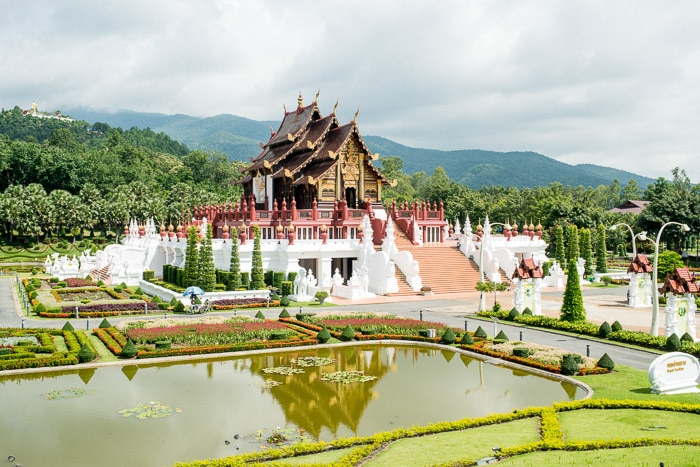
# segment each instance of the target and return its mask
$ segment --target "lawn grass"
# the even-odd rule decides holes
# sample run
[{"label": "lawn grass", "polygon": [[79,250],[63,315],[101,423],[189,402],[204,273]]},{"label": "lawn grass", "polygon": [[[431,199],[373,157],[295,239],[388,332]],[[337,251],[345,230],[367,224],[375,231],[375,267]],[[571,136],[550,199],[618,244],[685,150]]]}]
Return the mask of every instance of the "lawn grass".
[{"label": "lawn grass", "polygon": [[625,366],[617,365],[612,373],[601,375],[577,376],[576,379],[585,383],[592,387],[595,391],[593,397],[597,399],[608,399],[649,400],[660,400],[677,402],[682,403],[700,403],[700,393],[665,395],[661,396],[651,393],[650,388],[651,385],[648,379],[648,374],[645,370],[640,370]]},{"label": "lawn grass", "polygon": [[53,341],[55,348],[56,346],[56,351],[61,352],[67,352],[68,350],[67,346],[66,346],[64,337],[62,336],[53,336]]},{"label": "lawn grass", "polygon": [[[349,453],[358,448],[346,448],[344,449],[332,450],[310,455],[293,457],[284,459],[284,465],[300,466],[309,465],[327,465],[336,462]],[[279,460],[261,463],[263,465],[279,465]]]},{"label": "lawn grass", "polygon": [[106,347],[100,339],[94,334],[91,333],[87,335],[90,342],[93,346],[99,358],[100,362],[104,362],[115,361],[119,358],[113,354]]},{"label": "lawn grass", "polygon": [[496,465],[506,467],[531,467],[580,465],[585,466],[621,466],[632,467],[637,466],[658,467],[662,461],[667,466],[696,466],[700,457],[700,447],[694,446],[647,446],[649,447],[626,448],[576,452],[558,451],[540,451],[502,460]]},{"label": "lawn grass", "polygon": [[539,418],[533,417],[525,419],[500,424],[411,438],[402,439],[394,442],[385,450],[362,465],[376,467],[390,467],[400,465],[404,467],[413,466],[422,466],[434,464],[438,460],[442,463],[448,463],[467,458],[472,459],[478,459],[493,455],[493,447],[509,447],[539,441]]},{"label": "lawn grass", "polygon": [[602,410],[582,409],[569,412],[560,412],[559,417],[565,442],[576,441],[589,441],[603,439],[634,439],[642,437],[655,438],[696,439],[700,431],[700,415],[688,413],[678,413],[660,410],[622,409]]}]

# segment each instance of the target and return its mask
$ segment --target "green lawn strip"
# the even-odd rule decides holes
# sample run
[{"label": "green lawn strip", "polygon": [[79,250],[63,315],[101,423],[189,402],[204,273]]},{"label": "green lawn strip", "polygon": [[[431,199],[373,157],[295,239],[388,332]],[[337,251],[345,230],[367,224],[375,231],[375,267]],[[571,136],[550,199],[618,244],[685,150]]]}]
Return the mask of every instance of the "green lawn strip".
[{"label": "green lawn strip", "polygon": [[650,400],[659,400],[686,403],[700,403],[700,394],[695,393],[687,394],[667,395],[661,396],[652,394],[650,390],[651,384],[648,379],[648,372],[625,366],[617,365],[612,373],[600,375],[578,376],[574,378],[591,386],[595,391],[593,397],[595,399],[605,399]]},{"label": "green lawn strip", "polygon": [[660,410],[626,409],[598,410],[590,409],[579,410],[559,413],[560,420],[565,442],[617,439],[658,438],[683,439],[696,439],[700,430],[700,415],[689,413],[678,413]]},{"label": "green lawn strip", "polygon": [[346,449],[331,450],[319,453],[302,456],[290,457],[284,458],[283,461],[279,460],[259,463],[258,465],[294,465],[292,466],[301,465],[327,465],[338,461],[344,456],[357,449],[358,448],[344,448]]},{"label": "green lawn strip", "polygon": [[68,350],[67,346],[66,346],[64,337],[62,336],[53,336],[53,341],[57,351],[60,352],[67,352]]},{"label": "green lawn strip", "polygon": [[437,461],[447,463],[465,459],[475,460],[493,455],[493,448],[498,446],[505,447],[511,447],[538,441],[539,437],[539,418],[533,417],[525,419],[493,425],[417,437],[407,438],[395,441],[373,458],[367,461],[363,465],[376,467],[385,466],[421,466],[433,464]]},{"label": "green lawn strip", "polygon": [[700,455],[700,447],[692,446],[647,446],[645,447],[610,449],[588,451],[540,451],[502,460],[496,465],[506,467],[538,467],[554,465],[568,466],[573,465],[622,466],[659,466],[662,461],[667,466],[686,466],[697,465],[697,461]]},{"label": "green lawn strip", "polygon": [[112,354],[98,337],[91,333],[88,336],[89,341],[93,346],[99,357],[101,362],[105,362],[114,361],[118,360],[118,357]]}]

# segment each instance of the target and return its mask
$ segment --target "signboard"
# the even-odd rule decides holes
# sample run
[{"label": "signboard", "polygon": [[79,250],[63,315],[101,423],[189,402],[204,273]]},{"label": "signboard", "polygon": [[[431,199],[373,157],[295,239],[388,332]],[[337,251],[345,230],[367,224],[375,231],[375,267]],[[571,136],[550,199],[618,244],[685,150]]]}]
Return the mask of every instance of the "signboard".
[{"label": "signboard", "polygon": [[532,311],[536,310],[535,309],[534,302],[535,297],[534,288],[534,284],[530,282],[524,284],[524,307],[528,308]]},{"label": "signboard", "polygon": [[648,377],[651,384],[651,392],[657,394],[670,394],[691,393],[700,392],[698,388],[698,380],[700,377],[700,364],[695,356],[681,352],[670,352],[657,357],[651,364],[648,373]]},{"label": "signboard", "polygon": [[681,336],[688,331],[688,318],[687,314],[688,308],[688,299],[686,295],[676,301],[677,311],[677,335]]},{"label": "signboard", "polygon": [[648,304],[647,297],[647,274],[640,274],[637,278],[637,304]]}]

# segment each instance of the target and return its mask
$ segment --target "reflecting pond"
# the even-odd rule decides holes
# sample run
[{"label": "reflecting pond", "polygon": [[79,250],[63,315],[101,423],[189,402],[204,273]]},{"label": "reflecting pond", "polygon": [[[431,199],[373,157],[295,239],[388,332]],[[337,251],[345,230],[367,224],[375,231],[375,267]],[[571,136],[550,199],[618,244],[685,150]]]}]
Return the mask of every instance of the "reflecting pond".
[{"label": "reflecting pond", "polygon": [[[266,441],[276,431],[290,442],[365,435],[412,425],[454,420],[583,397],[585,392],[573,385],[485,363],[453,351],[415,345],[356,345],[286,351],[223,358],[156,364],[137,361],[128,365],[0,377],[0,434],[0,460],[12,455],[24,466],[147,466],[170,465],[177,461],[222,457],[271,446]],[[346,383],[323,380],[325,373],[358,371],[377,379]],[[293,365],[293,358],[324,366]],[[286,374],[265,373],[272,371],[286,372],[279,367],[287,367]]]}]

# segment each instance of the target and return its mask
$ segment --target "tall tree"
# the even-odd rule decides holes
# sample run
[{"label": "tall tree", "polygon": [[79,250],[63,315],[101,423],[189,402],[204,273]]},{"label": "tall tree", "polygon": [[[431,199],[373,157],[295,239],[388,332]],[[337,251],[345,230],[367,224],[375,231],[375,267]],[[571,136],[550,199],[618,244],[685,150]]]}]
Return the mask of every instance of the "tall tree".
[{"label": "tall tree", "polygon": [[231,274],[229,287],[233,290],[236,290],[242,286],[239,251],[238,246],[239,239],[238,238],[238,230],[236,227],[232,227],[230,232],[231,236],[231,257],[229,270]]},{"label": "tall tree", "polygon": [[199,271],[199,286],[206,292],[211,292],[215,290],[216,284],[216,269],[214,263],[212,244],[212,240],[213,232],[211,223],[207,223],[207,228],[203,235],[198,259]]},{"label": "tall tree", "polygon": [[563,267],[566,263],[566,251],[564,241],[564,233],[562,225],[557,225],[555,228],[554,244],[555,242],[554,249],[555,253],[554,256],[557,262]]},{"label": "tall tree", "polygon": [[593,258],[591,238],[591,233],[590,229],[586,228],[582,228],[579,232],[579,239],[581,255],[585,262],[584,267],[584,277],[588,277],[592,274],[593,270]]},{"label": "tall tree", "polygon": [[596,239],[596,272],[601,273],[607,273],[607,258],[606,235],[606,229],[603,224],[599,224],[597,228]]},{"label": "tall tree", "polygon": [[567,226],[567,237],[566,241],[567,243],[566,247],[567,253],[567,263],[572,261],[575,263],[577,262],[580,255],[579,244],[579,239],[578,228],[575,224],[571,224]]},{"label": "tall tree", "polygon": [[198,243],[199,239],[196,227],[190,226],[188,229],[188,238],[185,256],[184,279],[184,286],[187,287],[197,285],[199,281],[199,256]]},{"label": "tall tree", "polygon": [[567,268],[567,280],[562,304],[560,320],[571,322],[582,322],[586,320],[586,314],[583,302],[583,298],[580,284],[580,280],[575,261],[569,261]]},{"label": "tall tree", "polygon": [[259,290],[265,288],[263,262],[262,260],[260,227],[257,225],[253,225],[254,245],[252,256],[251,282],[250,287],[251,290]]}]

